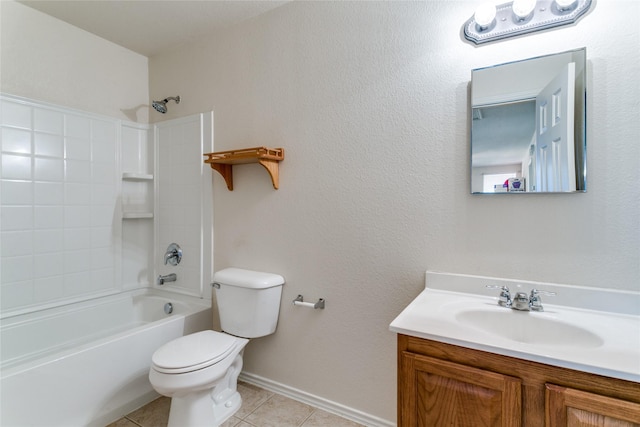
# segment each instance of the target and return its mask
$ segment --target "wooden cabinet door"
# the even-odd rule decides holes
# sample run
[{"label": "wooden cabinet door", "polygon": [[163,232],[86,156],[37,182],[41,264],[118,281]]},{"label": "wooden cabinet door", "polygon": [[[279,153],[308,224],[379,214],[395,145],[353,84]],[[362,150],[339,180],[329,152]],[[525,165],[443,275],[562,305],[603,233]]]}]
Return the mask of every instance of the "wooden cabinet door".
[{"label": "wooden cabinet door", "polygon": [[520,427],[522,410],[521,383],[519,379],[488,371],[404,351],[401,355],[399,378],[399,427]]},{"label": "wooden cabinet door", "polygon": [[546,384],[546,407],[545,414],[547,427],[640,427],[640,404],[550,384]]}]

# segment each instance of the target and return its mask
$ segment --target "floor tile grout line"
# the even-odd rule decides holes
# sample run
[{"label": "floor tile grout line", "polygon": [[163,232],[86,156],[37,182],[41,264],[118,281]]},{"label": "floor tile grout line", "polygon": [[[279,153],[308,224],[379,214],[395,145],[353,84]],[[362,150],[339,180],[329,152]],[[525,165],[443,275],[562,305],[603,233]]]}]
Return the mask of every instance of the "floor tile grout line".
[{"label": "floor tile grout line", "polygon": [[315,414],[318,408],[316,408],[312,406],[309,405],[312,410],[308,416],[299,424],[299,427],[303,427],[306,422],[307,421]]},{"label": "floor tile grout line", "polygon": [[[264,405],[276,395],[276,393],[270,392],[270,396],[257,406],[251,411],[243,417],[241,418],[236,416],[236,418],[237,418],[248,423],[247,418],[255,412]],[[253,425],[252,423],[249,424]]]},{"label": "floor tile grout line", "polygon": [[127,416],[122,417],[124,418],[131,422],[140,427],[144,427],[143,425],[132,419]]}]

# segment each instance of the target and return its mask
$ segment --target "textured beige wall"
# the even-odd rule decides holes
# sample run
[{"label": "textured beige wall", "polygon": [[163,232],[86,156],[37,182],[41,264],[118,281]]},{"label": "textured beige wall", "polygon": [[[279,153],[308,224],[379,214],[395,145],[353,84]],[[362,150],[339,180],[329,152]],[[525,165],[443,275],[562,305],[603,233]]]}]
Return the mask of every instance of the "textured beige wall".
[{"label": "textured beige wall", "polygon": [[[214,175],[215,268],[235,266],[280,273],[287,279],[277,334],[251,342],[246,352],[245,370],[390,420],[395,420],[395,335],[387,331],[389,322],[421,291],[425,269],[634,290],[640,285],[640,188],[637,184],[640,159],[638,110],[640,62],[640,33],[635,21],[640,13],[638,2],[602,1],[576,26],[478,47],[461,41],[460,26],[473,12],[476,2],[294,2],[186,48],[150,59],[151,93],[179,93],[184,101],[169,113],[179,115],[215,110],[215,148],[220,150],[261,145],[286,147],[286,159],[281,165],[280,189],[274,192],[265,171],[260,166],[244,166],[234,169],[234,192],[227,191],[220,176]],[[582,47],[588,47],[588,194],[512,197],[469,195],[468,85],[472,68]],[[328,306],[322,313],[293,307],[288,303],[299,293],[309,300],[324,297]]]},{"label": "textured beige wall", "polygon": [[11,0],[1,0],[0,5],[0,91],[7,93],[140,123],[147,123],[149,114],[148,59],[143,56]]}]

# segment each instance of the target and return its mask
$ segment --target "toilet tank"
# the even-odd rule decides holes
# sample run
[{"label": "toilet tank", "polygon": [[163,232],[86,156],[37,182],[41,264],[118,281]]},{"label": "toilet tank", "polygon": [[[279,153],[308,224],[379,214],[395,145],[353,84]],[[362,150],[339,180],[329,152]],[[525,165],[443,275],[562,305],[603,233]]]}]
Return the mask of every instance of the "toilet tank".
[{"label": "toilet tank", "polygon": [[276,328],[279,312],[282,288],[285,279],[280,275],[235,268],[228,268],[219,271],[214,274],[213,282],[217,301],[221,327],[224,332],[237,336],[247,338],[255,338],[265,336],[274,333]]}]

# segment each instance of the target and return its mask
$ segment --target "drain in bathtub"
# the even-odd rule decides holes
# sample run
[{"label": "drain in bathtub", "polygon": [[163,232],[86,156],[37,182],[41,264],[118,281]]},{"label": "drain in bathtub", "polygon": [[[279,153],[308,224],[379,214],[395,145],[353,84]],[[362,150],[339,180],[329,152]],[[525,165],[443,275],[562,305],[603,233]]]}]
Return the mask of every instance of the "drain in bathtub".
[{"label": "drain in bathtub", "polygon": [[172,303],[169,302],[164,305],[164,311],[167,315],[172,313],[173,311],[173,307]]}]

